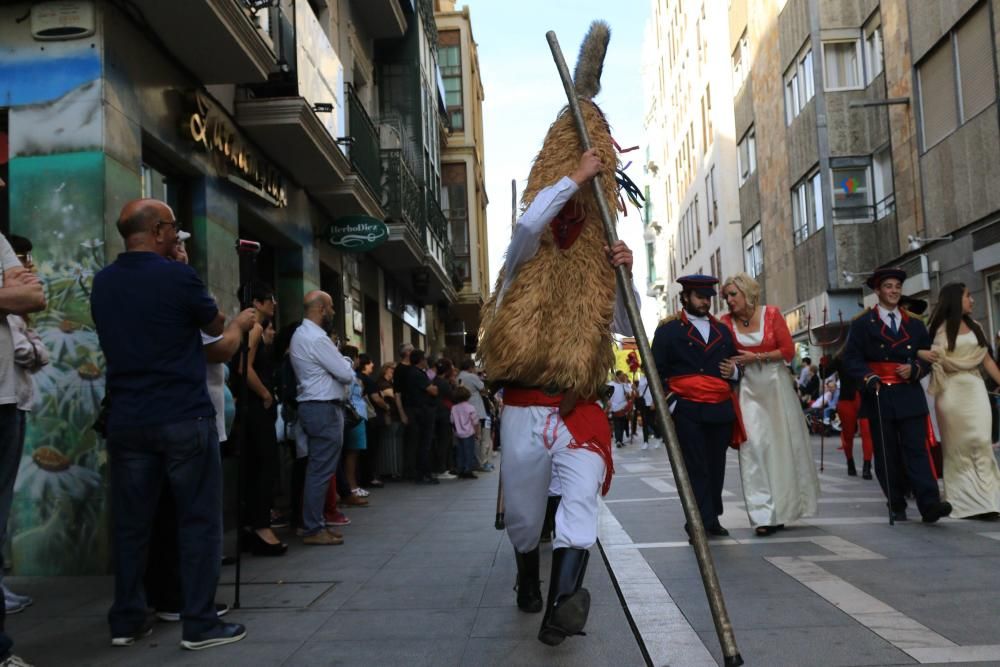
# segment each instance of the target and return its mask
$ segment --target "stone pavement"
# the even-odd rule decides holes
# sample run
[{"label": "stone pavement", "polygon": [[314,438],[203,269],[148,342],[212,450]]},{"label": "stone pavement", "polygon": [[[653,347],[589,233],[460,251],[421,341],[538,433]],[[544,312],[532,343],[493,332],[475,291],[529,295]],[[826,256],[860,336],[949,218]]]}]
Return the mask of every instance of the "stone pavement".
[{"label": "stone pavement", "polygon": [[[731,539],[713,539],[711,548],[740,651],[748,665],[817,665],[1000,664],[1000,524],[948,519],[933,525],[923,524],[911,502],[909,522],[889,526],[883,497],[876,482],[847,477],[842,453],[827,439],[818,516],[799,521],[767,539],[753,536],[742,502],[737,454],[730,451],[722,524],[731,530]],[[653,665],[700,665],[721,663],[721,653],[692,549],[688,546],[683,529],[684,519],[664,449],[643,451],[634,445],[616,451],[616,478],[602,515],[601,541]],[[820,438],[812,438],[818,467]]]},{"label": "stone pavement", "polygon": [[[332,547],[304,547],[296,537],[285,533],[290,553],[278,559],[243,558],[242,609],[232,611],[226,619],[246,624],[249,637],[236,644],[199,652],[180,650],[180,624],[156,623],[152,636],[127,648],[111,648],[105,616],[110,602],[110,577],[8,578],[13,590],[34,596],[36,605],[6,621],[18,655],[39,666],[83,665],[396,665],[440,667],[454,665],[643,665],[644,660],[598,548],[592,554],[586,583],[594,599],[586,636],[569,639],[559,648],[549,648],[535,639],[541,616],[524,614],[516,610],[512,588],[515,571],[513,553],[504,534],[493,529],[498,474],[490,472],[475,480],[446,480],[434,487],[397,483],[371,492],[371,507],[350,512],[353,524],[343,529],[345,545]],[[234,567],[224,567],[218,600],[232,602]],[[542,579],[548,579],[549,546],[543,546]]]}]

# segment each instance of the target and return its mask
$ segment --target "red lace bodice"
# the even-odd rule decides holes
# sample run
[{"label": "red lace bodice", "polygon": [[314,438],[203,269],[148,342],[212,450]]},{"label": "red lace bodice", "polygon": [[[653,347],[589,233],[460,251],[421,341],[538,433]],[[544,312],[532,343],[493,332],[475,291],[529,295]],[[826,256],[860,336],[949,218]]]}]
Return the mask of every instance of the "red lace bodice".
[{"label": "red lace bodice", "polygon": [[789,362],[793,359],[795,351],[792,339],[783,316],[778,308],[773,306],[765,306],[763,316],[763,336],[761,344],[757,346],[744,346],[739,341],[731,314],[725,314],[719,319],[732,330],[739,350],[754,353],[764,353],[776,350],[780,350],[785,361]]}]

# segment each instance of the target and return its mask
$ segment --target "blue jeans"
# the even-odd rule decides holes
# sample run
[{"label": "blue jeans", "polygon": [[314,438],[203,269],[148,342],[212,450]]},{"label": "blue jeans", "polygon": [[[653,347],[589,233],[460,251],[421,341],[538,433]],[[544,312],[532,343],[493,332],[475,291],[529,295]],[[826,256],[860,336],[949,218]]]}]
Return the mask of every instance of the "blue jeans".
[{"label": "blue jeans", "polygon": [[153,519],[164,480],[168,483],[174,496],[177,513],[183,607],[181,612],[184,639],[192,639],[220,624],[214,602],[220,573],[222,544],[222,475],[217,433],[214,418],[206,417],[157,426],[116,430],[109,435],[115,576],[114,601],[108,616],[112,637],[129,636],[140,630],[146,621],[146,604],[143,583]]},{"label": "blue jeans", "polygon": [[466,473],[470,472],[478,465],[475,456],[475,445],[476,441],[474,436],[457,437],[456,455],[457,459],[456,463],[459,472]]},{"label": "blue jeans", "polygon": [[[17,409],[16,404],[0,405],[0,497],[7,498],[6,509],[0,517],[5,535],[12,494],[20,457],[20,452],[23,445],[23,423],[22,416]],[[5,606],[0,603],[0,661],[10,656],[14,641],[5,633]],[[2,572],[2,557],[0,557],[0,572]]]},{"label": "blue jeans", "polygon": [[303,520],[304,536],[313,535],[326,528],[323,513],[327,491],[332,478],[335,474],[343,445],[344,425],[343,409],[340,405],[329,402],[307,401],[299,404],[299,420],[308,440],[308,462],[306,470],[303,495]]}]

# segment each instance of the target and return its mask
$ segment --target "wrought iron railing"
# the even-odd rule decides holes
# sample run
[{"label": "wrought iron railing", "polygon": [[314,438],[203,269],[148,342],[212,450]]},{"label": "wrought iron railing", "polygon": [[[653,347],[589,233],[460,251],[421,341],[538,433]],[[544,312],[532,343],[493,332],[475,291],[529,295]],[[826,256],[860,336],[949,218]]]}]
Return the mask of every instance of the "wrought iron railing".
[{"label": "wrought iron railing", "polygon": [[895,202],[894,193],[889,195],[873,205],[849,206],[836,206],[832,209],[834,221],[874,221],[881,220],[895,211]]},{"label": "wrought iron railing", "polygon": [[382,183],[382,159],[380,155],[380,139],[379,130],[368,114],[352,86],[349,83],[346,87],[349,133],[351,140],[349,152],[349,158],[355,170],[362,178],[372,191],[376,198],[381,199]]},{"label": "wrought iron railing", "polygon": [[407,224],[419,238],[423,239],[423,231],[426,225],[426,215],[423,194],[415,179],[405,163],[401,149],[383,149],[381,153],[381,202],[390,222]]},{"label": "wrought iron railing", "polygon": [[441,241],[445,242],[449,241],[450,236],[448,232],[448,221],[438,202],[429,190],[425,190],[425,195],[428,224],[431,230]]}]

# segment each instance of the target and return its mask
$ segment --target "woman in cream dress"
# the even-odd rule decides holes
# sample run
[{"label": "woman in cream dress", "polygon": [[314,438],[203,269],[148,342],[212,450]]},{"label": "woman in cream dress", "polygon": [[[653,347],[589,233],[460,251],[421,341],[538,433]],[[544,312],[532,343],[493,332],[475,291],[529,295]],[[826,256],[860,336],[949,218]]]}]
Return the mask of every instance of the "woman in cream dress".
[{"label": "woman in cream dress", "polygon": [[734,332],[740,355],[733,359],[744,368],[739,391],[739,403],[748,440],[739,448],[741,479],[747,513],[758,537],[770,535],[787,523],[816,513],[819,484],[805,420],[785,365],[794,356],[794,346],[783,316],[776,307],[759,304],[760,286],[743,272],[726,279],[721,290],[731,312],[721,318]]},{"label": "woman in cream dress", "polygon": [[919,351],[920,357],[933,365],[929,391],[936,399],[936,414],[941,433],[943,455],[944,497],[953,506],[952,517],[995,521],[1000,515],[1000,472],[991,447],[991,416],[989,398],[980,370],[984,369],[996,382],[1000,383],[1000,370],[990,356],[988,341],[981,327],[972,317],[973,298],[963,283],[950,283],[942,288],[928,328],[933,341],[931,350]]}]

